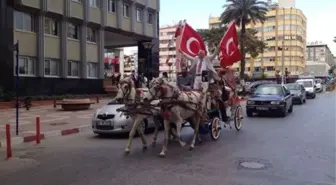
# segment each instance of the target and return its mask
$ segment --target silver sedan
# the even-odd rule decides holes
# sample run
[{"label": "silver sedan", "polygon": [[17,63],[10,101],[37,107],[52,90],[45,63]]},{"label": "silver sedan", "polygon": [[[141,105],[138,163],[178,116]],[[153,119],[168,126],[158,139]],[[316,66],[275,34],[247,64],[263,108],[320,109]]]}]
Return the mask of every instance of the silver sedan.
[{"label": "silver sedan", "polygon": [[[99,109],[97,109],[93,116],[92,121],[92,128],[94,133],[99,135],[116,134],[129,133],[132,128],[133,124],[133,120],[128,116],[121,112],[117,112],[117,109],[123,107],[124,105],[125,104],[120,104],[112,103],[112,102],[108,104]],[[142,130],[143,130],[145,134],[150,129],[155,127],[155,123],[153,117],[150,117],[142,121],[141,125]]]}]

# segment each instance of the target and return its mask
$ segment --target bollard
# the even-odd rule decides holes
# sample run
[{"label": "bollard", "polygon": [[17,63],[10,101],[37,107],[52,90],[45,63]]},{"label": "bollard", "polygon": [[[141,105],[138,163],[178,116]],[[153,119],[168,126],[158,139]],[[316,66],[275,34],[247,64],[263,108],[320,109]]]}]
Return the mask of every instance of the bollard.
[{"label": "bollard", "polygon": [[11,140],[10,125],[11,124],[6,124],[5,129],[6,127],[6,150],[7,158],[5,159],[8,159],[12,157],[12,151]]},{"label": "bollard", "polygon": [[53,102],[53,107],[56,108],[56,99],[54,99]]},{"label": "bollard", "polygon": [[96,97],[96,102],[99,103],[99,96]]},{"label": "bollard", "polygon": [[40,135],[41,137],[40,130],[40,117],[36,117],[36,144],[40,144],[41,139]]}]

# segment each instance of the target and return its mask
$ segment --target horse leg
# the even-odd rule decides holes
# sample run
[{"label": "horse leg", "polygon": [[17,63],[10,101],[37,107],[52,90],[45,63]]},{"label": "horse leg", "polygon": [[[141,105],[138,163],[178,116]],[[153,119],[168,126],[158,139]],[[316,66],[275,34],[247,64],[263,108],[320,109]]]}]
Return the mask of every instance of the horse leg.
[{"label": "horse leg", "polygon": [[155,147],[156,145],[156,143],[159,131],[160,125],[161,124],[156,123],[155,126],[155,128],[152,140],[152,147]]},{"label": "horse leg", "polygon": [[184,147],[186,143],[182,141],[181,140],[181,131],[183,120],[181,118],[175,123],[176,125],[176,138],[181,146],[182,147]]},{"label": "horse leg", "polygon": [[129,134],[129,136],[127,144],[125,148],[125,154],[129,154],[130,153],[131,143],[132,145],[132,140],[134,137],[138,127],[139,127],[141,122],[144,118],[144,116],[142,115],[136,115],[135,117],[133,126]]},{"label": "horse leg", "polygon": [[168,120],[164,120],[164,142],[163,144],[161,153],[160,154],[159,153],[160,157],[164,157],[166,156],[166,152],[167,150],[169,137],[170,123]]},{"label": "horse leg", "polygon": [[143,144],[143,151],[146,151],[147,149],[147,142],[145,137],[144,134],[143,130],[140,128],[140,124],[137,128],[137,131],[140,137]]},{"label": "horse leg", "polygon": [[200,118],[198,115],[196,119],[195,117],[194,129],[194,133],[193,137],[189,150],[193,150],[195,145],[196,139],[198,136],[199,130]]}]

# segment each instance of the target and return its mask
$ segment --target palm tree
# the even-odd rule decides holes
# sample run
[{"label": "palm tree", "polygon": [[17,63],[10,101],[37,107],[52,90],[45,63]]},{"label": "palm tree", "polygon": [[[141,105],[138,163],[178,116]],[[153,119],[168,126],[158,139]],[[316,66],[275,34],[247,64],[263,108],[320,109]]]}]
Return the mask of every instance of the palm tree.
[{"label": "palm tree", "polygon": [[268,6],[266,2],[258,0],[227,0],[227,4],[222,7],[225,8],[225,9],[220,18],[223,24],[227,24],[233,21],[235,22],[235,24],[241,28],[240,41],[240,48],[242,56],[240,71],[240,78],[242,79],[244,78],[245,66],[245,41],[247,36],[246,31],[246,25],[252,22],[254,24],[258,22],[259,22],[263,23],[266,19],[266,14],[268,10]]}]

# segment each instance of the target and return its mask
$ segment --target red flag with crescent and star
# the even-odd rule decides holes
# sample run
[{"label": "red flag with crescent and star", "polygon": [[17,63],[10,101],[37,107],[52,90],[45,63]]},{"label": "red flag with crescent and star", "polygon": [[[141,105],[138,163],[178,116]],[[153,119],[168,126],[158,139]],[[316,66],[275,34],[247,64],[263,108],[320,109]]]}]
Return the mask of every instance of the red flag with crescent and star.
[{"label": "red flag with crescent and star", "polygon": [[242,58],[239,48],[238,36],[235,24],[233,23],[231,23],[228,27],[227,31],[226,32],[222,38],[220,42],[220,49],[221,53],[220,58],[220,63],[221,67],[225,68],[225,67],[233,65],[236,62],[241,60]]},{"label": "red flag with crescent and star", "polygon": [[204,42],[202,38],[197,31],[195,31],[192,27],[187,24],[185,24],[182,30],[181,34],[180,47],[180,51],[192,57],[198,56],[197,55],[200,50],[204,50],[206,54],[206,47]]}]

